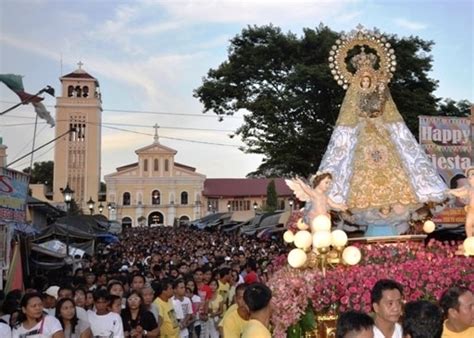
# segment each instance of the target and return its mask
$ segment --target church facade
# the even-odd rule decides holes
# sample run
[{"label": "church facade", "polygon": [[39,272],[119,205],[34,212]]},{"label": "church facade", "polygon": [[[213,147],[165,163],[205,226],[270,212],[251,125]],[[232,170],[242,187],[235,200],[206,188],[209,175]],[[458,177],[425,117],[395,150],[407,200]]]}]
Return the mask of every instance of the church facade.
[{"label": "church facade", "polygon": [[160,143],[155,125],[155,136],[152,144],[136,150],[137,162],[117,168],[116,172],[104,176],[107,187],[107,208],[109,219],[118,221],[125,226],[156,226],[160,225],[171,226],[181,222],[185,222],[202,217],[208,211],[203,207],[202,193],[206,176],[197,172],[195,168],[175,162],[177,151]]}]

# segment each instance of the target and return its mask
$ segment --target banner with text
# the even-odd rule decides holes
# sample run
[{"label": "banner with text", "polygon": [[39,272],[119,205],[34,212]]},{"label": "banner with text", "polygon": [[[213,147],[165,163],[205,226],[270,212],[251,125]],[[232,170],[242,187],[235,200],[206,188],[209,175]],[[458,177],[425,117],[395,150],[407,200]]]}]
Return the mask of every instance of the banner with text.
[{"label": "banner with text", "polygon": [[[473,133],[472,132],[471,121],[469,117],[425,116],[419,116],[419,141],[442,178],[450,189],[457,188],[468,184],[465,174],[465,170],[471,166]],[[444,209],[441,213],[435,215],[434,221],[443,224],[460,224],[465,222],[466,213],[464,209],[465,201],[456,198],[452,198],[449,203],[449,207]]]},{"label": "banner with text", "polygon": [[0,169],[0,221],[12,221],[25,223],[26,219],[26,199],[28,191],[29,176],[23,173],[2,167]]}]

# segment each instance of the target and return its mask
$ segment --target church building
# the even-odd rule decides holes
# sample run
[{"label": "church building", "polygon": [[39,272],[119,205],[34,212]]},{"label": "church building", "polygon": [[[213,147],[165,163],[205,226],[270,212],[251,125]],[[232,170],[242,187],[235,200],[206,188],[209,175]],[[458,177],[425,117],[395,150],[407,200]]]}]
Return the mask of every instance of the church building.
[{"label": "church building", "polygon": [[175,162],[177,151],[160,143],[158,133],[158,126],[155,125],[154,143],[136,150],[137,162],[117,168],[117,172],[104,176],[107,187],[107,196],[109,219],[118,221],[125,226],[151,226],[160,225],[171,226],[180,222],[185,222],[202,217],[207,212],[206,208],[202,208],[202,193],[206,176],[196,172],[195,168]]}]

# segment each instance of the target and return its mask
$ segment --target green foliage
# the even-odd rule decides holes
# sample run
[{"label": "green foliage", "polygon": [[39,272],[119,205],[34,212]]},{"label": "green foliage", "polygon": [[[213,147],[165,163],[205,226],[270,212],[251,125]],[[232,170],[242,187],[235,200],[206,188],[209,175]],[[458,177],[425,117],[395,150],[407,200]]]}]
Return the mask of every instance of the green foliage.
[{"label": "green foliage", "polygon": [[276,181],[272,180],[268,183],[267,190],[267,196],[266,211],[271,212],[275,211],[278,207],[278,196],[276,190],[275,182]]},{"label": "green foliage", "polygon": [[74,199],[72,199],[70,205],[69,204],[69,209],[67,213],[67,214],[71,216],[78,215],[83,215],[83,211],[82,210]]},{"label": "green foliage", "polygon": [[470,111],[472,103],[467,100],[462,100],[457,102],[453,100],[448,98],[439,103],[438,108],[439,114],[442,115],[461,117],[466,117],[470,115]]},{"label": "green foliage", "polygon": [[[257,170],[248,175],[266,177],[286,175],[308,176],[316,172],[332,132],[345,93],[332,77],[328,64],[329,50],[339,35],[322,24],[314,29],[306,28],[300,37],[290,32],[284,34],[279,27],[269,26],[249,26],[230,41],[228,59],[215,69],[210,69],[201,86],[194,91],[194,96],[204,104],[204,112],[213,112],[222,118],[240,111],[245,112],[243,125],[235,132],[245,141],[242,151],[264,155],[263,161]],[[418,135],[418,115],[438,115],[438,99],[433,95],[438,83],[427,76],[432,68],[432,58],[429,54],[434,43],[415,37],[399,38],[394,35],[387,37],[396,52],[398,65],[390,87],[394,100],[414,135]]]},{"label": "green foliage", "polygon": [[31,169],[32,168],[28,167],[22,170],[23,172],[31,175],[30,179],[30,183],[38,183],[45,184],[50,192],[53,188],[54,166],[54,161],[45,161],[43,162],[35,162],[33,165],[33,169],[30,174]]}]

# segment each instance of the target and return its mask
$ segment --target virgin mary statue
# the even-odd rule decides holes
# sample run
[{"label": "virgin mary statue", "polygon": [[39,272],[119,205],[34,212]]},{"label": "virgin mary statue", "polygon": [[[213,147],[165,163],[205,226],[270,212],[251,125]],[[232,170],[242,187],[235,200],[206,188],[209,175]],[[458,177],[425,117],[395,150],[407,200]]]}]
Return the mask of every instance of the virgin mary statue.
[{"label": "virgin mary statue", "polygon": [[[446,186],[427,157],[425,153],[405,124],[390,94],[388,86],[396,65],[394,51],[384,37],[377,31],[369,31],[360,27],[339,39],[332,48],[329,59],[332,74],[337,82],[347,91],[341,107],[337,122],[318,172],[329,172],[333,177],[333,183],[327,195],[337,203],[345,204],[350,212],[350,222],[361,225],[384,225],[395,226],[409,221],[413,212],[429,202],[442,202],[446,197]],[[350,51],[359,51],[356,55],[349,59]],[[347,66],[346,60],[350,60],[352,70]]]}]

